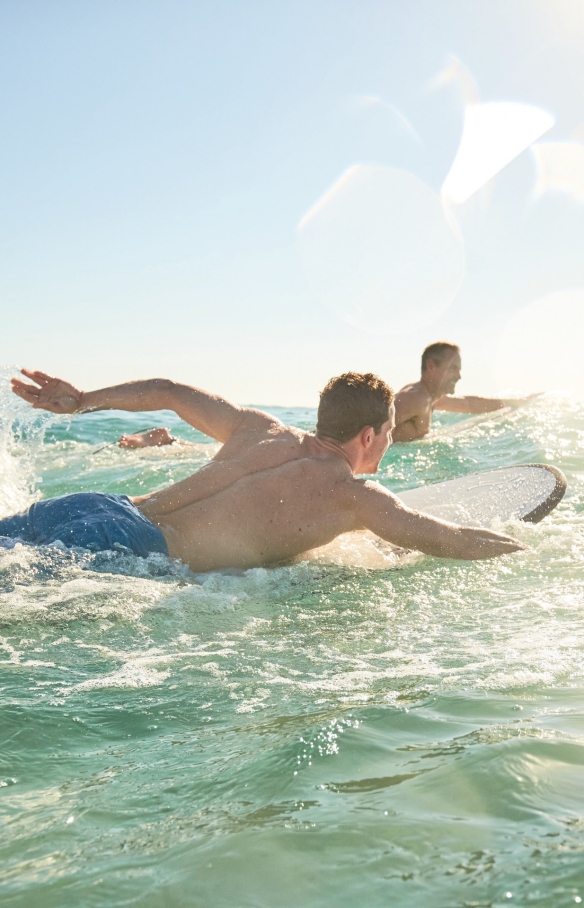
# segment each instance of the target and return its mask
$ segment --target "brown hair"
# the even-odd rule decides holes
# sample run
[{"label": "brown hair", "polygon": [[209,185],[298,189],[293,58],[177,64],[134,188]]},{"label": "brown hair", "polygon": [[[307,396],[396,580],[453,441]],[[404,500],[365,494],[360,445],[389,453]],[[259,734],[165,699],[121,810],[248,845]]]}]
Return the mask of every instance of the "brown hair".
[{"label": "brown hair", "polygon": [[423,352],[422,357],[421,366],[422,374],[426,369],[428,359],[432,360],[437,364],[441,364],[445,358],[450,353],[460,353],[460,347],[456,344],[446,341],[438,341],[427,346]]},{"label": "brown hair", "polygon": [[348,372],[329,381],[321,393],[318,411],[317,435],[329,437],[343,443],[353,438],[366,426],[372,426],[376,434],[380,433],[382,425],[389,419],[389,409],[394,397],[394,392],[382,379],[371,373],[364,374],[353,372]]}]

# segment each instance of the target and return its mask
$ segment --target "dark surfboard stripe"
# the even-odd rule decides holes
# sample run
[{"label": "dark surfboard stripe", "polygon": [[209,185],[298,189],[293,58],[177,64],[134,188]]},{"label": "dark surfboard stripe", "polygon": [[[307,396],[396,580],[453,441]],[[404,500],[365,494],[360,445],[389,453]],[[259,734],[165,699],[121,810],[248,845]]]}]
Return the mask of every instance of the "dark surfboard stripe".
[{"label": "dark surfboard stripe", "polygon": [[545,501],[541,502],[537,507],[521,518],[524,522],[537,523],[546,517],[557,505],[563,498],[567,488],[567,481],[565,476],[562,471],[555,467],[550,465],[538,464],[527,464],[524,466],[537,467],[546,470],[555,477],[556,483],[554,488]]}]

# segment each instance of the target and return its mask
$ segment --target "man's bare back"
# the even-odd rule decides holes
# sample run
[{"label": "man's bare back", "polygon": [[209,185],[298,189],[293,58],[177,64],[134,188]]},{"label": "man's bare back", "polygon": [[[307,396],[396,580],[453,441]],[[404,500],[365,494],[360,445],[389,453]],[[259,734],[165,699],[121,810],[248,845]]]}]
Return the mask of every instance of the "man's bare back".
[{"label": "man's bare back", "polygon": [[321,454],[318,450],[310,453],[316,439],[309,437],[299,458],[295,456],[280,465],[250,473],[213,495],[155,520],[164,533],[171,555],[188,562],[194,570],[208,570],[226,566],[244,568],[284,561],[331,541],[340,534],[356,528],[355,501],[359,481],[354,479],[346,462],[334,453]]},{"label": "man's bare back", "polygon": [[357,474],[374,474],[390,442],[394,423],[393,404],[385,406],[386,420],[376,428],[367,424],[345,441],[288,427],[267,413],[235,405],[198,389],[158,379],[84,393],[67,383],[41,373],[22,371],[34,384],[13,380],[13,390],[34,406],[62,414],[105,409],[150,410],[171,409],[197,429],[224,443],[214,459],[187,479],[134,501],[146,517],[162,530],[171,557],[179,558],[199,572],[231,567],[242,568],[278,563],[330,542],[339,534],[365,528],[393,544],[439,556],[470,559],[491,557],[524,548],[517,540],[485,530],[457,527],[409,509],[378,483],[356,478]]}]

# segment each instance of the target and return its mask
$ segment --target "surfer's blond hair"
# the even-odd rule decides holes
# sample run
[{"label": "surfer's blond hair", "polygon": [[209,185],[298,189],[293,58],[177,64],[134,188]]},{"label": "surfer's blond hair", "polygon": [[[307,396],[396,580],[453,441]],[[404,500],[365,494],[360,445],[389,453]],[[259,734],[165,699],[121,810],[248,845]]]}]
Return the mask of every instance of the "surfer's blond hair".
[{"label": "surfer's blond hair", "polygon": [[426,369],[428,360],[430,359],[437,364],[441,364],[448,354],[453,354],[460,353],[460,347],[455,343],[448,341],[438,341],[427,346],[423,351],[421,363],[421,368],[422,374]]},{"label": "surfer's blond hair", "polygon": [[376,435],[380,433],[382,425],[388,421],[390,407],[394,397],[394,392],[382,379],[372,373],[347,372],[330,380],[321,393],[318,411],[317,435],[328,437],[343,443],[353,438],[366,426],[372,426]]}]

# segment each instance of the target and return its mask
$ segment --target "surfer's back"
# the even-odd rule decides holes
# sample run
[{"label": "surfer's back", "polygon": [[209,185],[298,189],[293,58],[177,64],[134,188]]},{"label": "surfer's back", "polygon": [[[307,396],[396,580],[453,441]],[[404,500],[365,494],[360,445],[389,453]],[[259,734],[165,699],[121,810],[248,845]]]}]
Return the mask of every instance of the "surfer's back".
[{"label": "surfer's back", "polygon": [[330,541],[341,533],[353,528],[350,486],[357,483],[346,464],[336,457],[310,456],[307,451],[307,456],[297,457],[277,466],[249,473],[213,495],[167,515],[159,524],[166,538],[171,556],[189,563],[192,569],[200,571],[229,567],[245,568],[285,560]]}]

